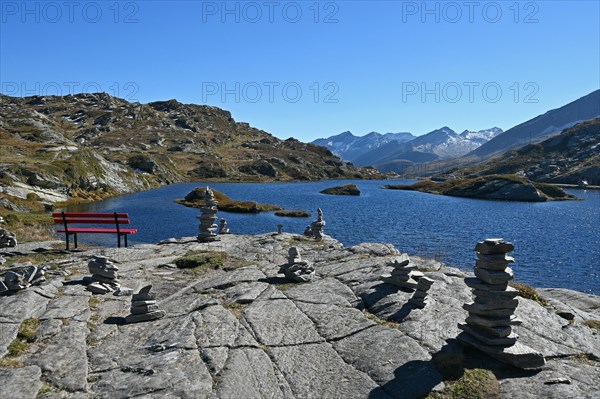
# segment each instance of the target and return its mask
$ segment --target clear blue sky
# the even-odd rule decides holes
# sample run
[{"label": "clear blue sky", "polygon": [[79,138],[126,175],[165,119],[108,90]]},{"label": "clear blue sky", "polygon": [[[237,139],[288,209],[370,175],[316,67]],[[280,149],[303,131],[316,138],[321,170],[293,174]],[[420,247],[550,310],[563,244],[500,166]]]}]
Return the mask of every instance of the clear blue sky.
[{"label": "clear blue sky", "polygon": [[446,125],[457,131],[478,130],[494,126],[507,129],[548,110],[565,104],[600,88],[600,1],[460,1],[452,2],[394,1],[258,1],[254,2],[170,1],[23,2],[0,1],[0,91],[11,96],[102,91],[142,103],[175,98],[183,102],[214,105],[231,111],[235,120],[246,121],[281,138],[294,137],[307,141],[348,130],[360,135],[373,131],[386,132],[408,131],[418,135]]}]

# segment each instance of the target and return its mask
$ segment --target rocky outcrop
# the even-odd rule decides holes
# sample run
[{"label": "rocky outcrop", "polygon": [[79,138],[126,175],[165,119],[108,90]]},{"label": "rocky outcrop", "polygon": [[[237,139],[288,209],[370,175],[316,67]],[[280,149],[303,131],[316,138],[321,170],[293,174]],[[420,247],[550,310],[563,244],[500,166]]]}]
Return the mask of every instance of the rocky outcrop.
[{"label": "rocky outcrop", "polygon": [[0,164],[0,188],[7,193],[25,198],[28,193],[45,194],[44,200],[53,202],[64,201],[76,196],[89,199],[88,193],[92,192],[100,197],[137,191],[175,182],[210,179],[236,181],[304,180],[382,178],[382,174],[372,169],[361,168],[345,163],[322,147],[293,140],[281,140],[266,132],[235,121],[229,112],[215,107],[180,103],[175,100],[145,104],[133,103],[102,93],[63,96],[40,96],[19,98],[0,95],[0,141],[19,155],[18,160]]},{"label": "rocky outcrop", "polygon": [[385,185],[386,189],[411,190],[451,196],[496,200],[535,202],[542,202],[556,200],[567,200],[578,199],[574,196],[566,193],[561,188],[539,183],[535,183],[521,177],[510,175],[493,175],[470,179],[452,179],[439,183],[428,180],[416,183],[412,185]]},{"label": "rocky outcrop", "polygon": [[360,189],[354,184],[348,184],[348,185],[332,187],[323,190],[319,192],[323,194],[336,195],[341,195],[360,196]]},{"label": "rocky outcrop", "polygon": [[[464,282],[474,274],[413,256],[411,260],[423,277],[433,280],[423,309],[408,303],[415,294],[381,281],[380,276],[392,270],[388,263],[402,256],[392,245],[365,243],[347,249],[329,236],[317,241],[286,233],[251,236],[224,235],[219,242],[199,243],[192,237],[175,240],[168,245],[139,245],[119,250],[119,280],[137,291],[152,283],[152,291],[142,301],[157,301],[139,305],[166,312],[164,317],[142,323],[123,324],[132,307],[131,297],[92,296],[80,281],[88,274],[86,260],[107,250],[99,249],[70,254],[43,262],[53,274],[44,284],[0,298],[0,397],[13,398],[148,397],[205,398],[422,398],[433,392],[458,389],[455,378],[476,368],[488,370],[496,385],[494,396],[502,398],[595,398],[599,378],[600,338],[591,321],[600,318],[600,298],[567,290],[540,290],[548,305],[518,296],[515,315],[524,323],[514,327],[521,343],[543,354],[548,363],[541,369],[524,371],[504,365],[480,351],[460,344],[456,339],[461,332],[457,326],[469,316],[462,306],[472,300],[471,288]],[[172,267],[173,260],[190,251],[227,252],[231,262],[225,267],[198,273]],[[303,259],[314,265],[315,272],[310,283],[289,282],[278,276],[279,266],[285,264],[291,245],[301,249]],[[33,341],[18,355],[8,355],[8,346],[19,337],[19,329],[25,320],[40,321]],[[570,311],[576,316],[571,322],[556,314],[558,309]]]}]

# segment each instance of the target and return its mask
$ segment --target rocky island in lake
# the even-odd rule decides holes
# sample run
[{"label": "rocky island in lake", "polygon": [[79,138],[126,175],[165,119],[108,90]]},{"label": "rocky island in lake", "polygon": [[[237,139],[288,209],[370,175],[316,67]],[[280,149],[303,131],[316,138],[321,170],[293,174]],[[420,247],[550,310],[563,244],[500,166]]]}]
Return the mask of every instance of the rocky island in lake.
[{"label": "rocky island in lake", "polygon": [[537,202],[579,199],[575,196],[567,193],[563,189],[548,184],[533,182],[525,178],[514,175],[492,175],[473,178],[457,179],[451,179],[441,182],[435,182],[431,180],[420,181],[411,185],[385,185],[386,189],[419,191],[428,193],[452,196],[496,200]]},{"label": "rocky island in lake", "polygon": [[[253,201],[243,201],[233,200],[225,194],[212,188],[211,190],[218,204],[217,206],[218,210],[227,212],[238,213],[255,213],[272,211],[283,210],[283,208],[279,206],[267,204],[263,204]],[[176,202],[182,205],[197,208],[202,208],[205,204],[205,195],[206,187],[198,187],[187,194],[184,199],[177,199]]]},{"label": "rocky island in lake", "polygon": [[360,196],[360,189],[354,184],[347,184],[347,185],[332,187],[323,190],[319,192],[323,194],[334,195],[343,195]]}]

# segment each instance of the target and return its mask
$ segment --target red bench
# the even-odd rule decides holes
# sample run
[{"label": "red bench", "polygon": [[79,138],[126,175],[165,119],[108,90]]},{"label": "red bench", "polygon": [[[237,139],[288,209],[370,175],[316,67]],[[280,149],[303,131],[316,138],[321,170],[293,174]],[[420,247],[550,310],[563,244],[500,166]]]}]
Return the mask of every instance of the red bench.
[{"label": "red bench", "polygon": [[[121,228],[121,225],[126,225],[130,224],[128,213],[99,213],[77,212],[56,212],[52,214],[55,224],[61,224],[65,227],[57,231],[61,233],[65,233],[66,237],[66,249],[69,250],[69,236],[74,235],[74,245],[77,249],[77,233],[94,234],[117,234],[118,240],[118,247],[121,247],[121,237],[124,237],[125,248],[127,245],[127,239],[128,235],[137,233],[138,229],[128,228]],[[114,228],[86,227],[70,227],[79,224],[114,225]]]}]

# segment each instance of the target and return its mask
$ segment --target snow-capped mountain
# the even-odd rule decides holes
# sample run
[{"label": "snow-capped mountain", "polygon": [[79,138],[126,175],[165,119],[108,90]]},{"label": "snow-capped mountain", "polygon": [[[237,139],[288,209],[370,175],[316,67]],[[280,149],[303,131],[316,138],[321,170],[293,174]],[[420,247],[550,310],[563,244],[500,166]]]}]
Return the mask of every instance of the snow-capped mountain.
[{"label": "snow-capped mountain", "polygon": [[351,132],[347,131],[340,134],[325,138],[316,139],[311,143],[326,147],[334,154],[346,161],[353,162],[364,153],[371,151],[391,142],[404,143],[416,138],[410,133],[405,132],[395,133],[389,133],[381,134],[376,132],[372,132],[364,136],[354,136]]},{"label": "snow-capped mountain", "polygon": [[415,138],[411,133],[393,133],[381,134],[373,132],[361,137],[357,137],[350,132],[346,132],[324,139],[318,139],[312,142],[318,145],[325,146],[342,159],[363,166],[379,166],[390,163],[396,164],[400,161],[405,162],[422,162],[459,157],[471,152],[494,137],[502,133],[502,129],[496,127],[479,131],[472,131],[466,130],[459,134],[446,126]]}]

